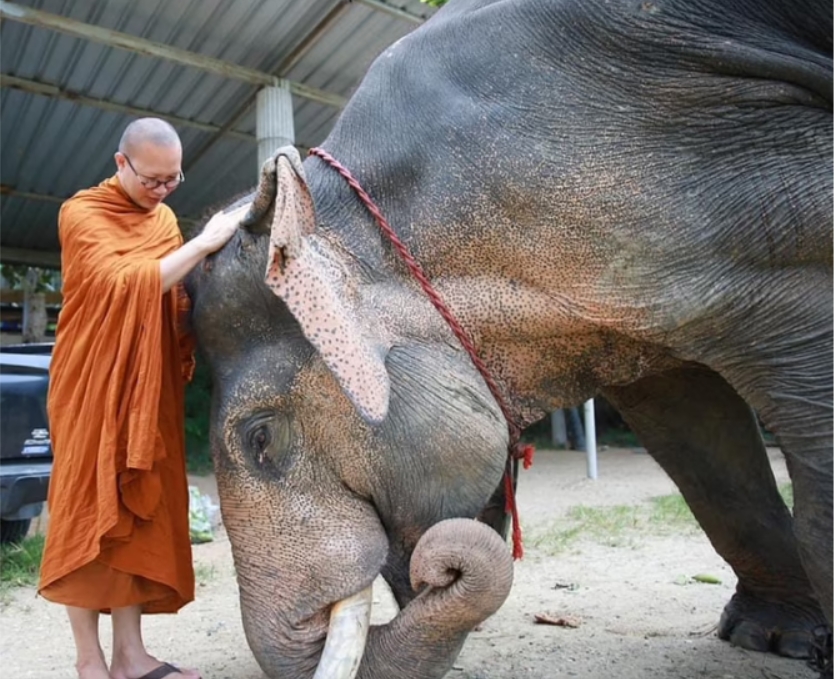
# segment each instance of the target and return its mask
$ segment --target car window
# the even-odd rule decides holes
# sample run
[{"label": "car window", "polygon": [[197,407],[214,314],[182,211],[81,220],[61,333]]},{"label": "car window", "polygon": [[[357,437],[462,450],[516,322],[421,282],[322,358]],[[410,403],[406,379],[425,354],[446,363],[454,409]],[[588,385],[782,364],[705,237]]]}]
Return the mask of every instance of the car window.
[{"label": "car window", "polygon": [[24,444],[34,436],[39,438],[44,436],[48,428],[46,416],[46,394],[16,393],[7,393],[0,394],[0,455],[5,459],[24,456]]}]

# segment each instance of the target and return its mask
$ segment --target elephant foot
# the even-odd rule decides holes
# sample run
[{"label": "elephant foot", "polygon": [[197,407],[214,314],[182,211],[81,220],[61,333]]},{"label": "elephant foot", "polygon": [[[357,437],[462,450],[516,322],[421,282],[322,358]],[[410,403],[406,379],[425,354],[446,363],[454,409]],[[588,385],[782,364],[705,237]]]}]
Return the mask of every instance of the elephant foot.
[{"label": "elephant foot", "polygon": [[832,628],[825,625],[819,625],[813,632],[813,639],[811,649],[811,656],[808,662],[809,666],[820,673],[820,679],[833,679],[833,632]]},{"label": "elephant foot", "polygon": [[[755,651],[774,653],[781,656],[793,658],[814,658],[815,631],[826,624],[826,620],[817,603],[807,597],[792,601],[779,603],[758,598],[752,595],[737,591],[724,609],[718,627],[718,637],[736,646]],[[831,668],[831,639],[830,635],[829,662]]]}]

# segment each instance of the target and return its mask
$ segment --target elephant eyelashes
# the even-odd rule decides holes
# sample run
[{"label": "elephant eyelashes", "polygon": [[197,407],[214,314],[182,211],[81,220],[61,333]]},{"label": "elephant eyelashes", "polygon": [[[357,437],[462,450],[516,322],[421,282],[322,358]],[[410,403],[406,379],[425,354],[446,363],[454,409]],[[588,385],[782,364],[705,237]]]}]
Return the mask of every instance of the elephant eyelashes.
[{"label": "elephant eyelashes", "polygon": [[244,427],[242,439],[246,451],[260,468],[276,472],[287,471],[283,469],[289,465],[288,454],[291,442],[291,425],[287,417],[275,412],[258,414],[251,418]]}]

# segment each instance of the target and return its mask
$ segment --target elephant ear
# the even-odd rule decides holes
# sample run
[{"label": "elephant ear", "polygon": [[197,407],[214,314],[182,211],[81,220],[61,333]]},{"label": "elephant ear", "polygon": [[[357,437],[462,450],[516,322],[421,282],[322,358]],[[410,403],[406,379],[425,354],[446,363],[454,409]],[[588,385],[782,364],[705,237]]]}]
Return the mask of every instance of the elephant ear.
[{"label": "elephant ear", "polygon": [[372,424],[380,423],[388,412],[390,384],[384,361],[384,351],[365,337],[356,308],[348,298],[343,272],[325,252],[313,234],[315,223],[314,205],[304,177],[304,171],[295,148],[280,148],[273,161],[274,170],[265,166],[263,173],[275,172],[275,204],[270,232],[268,258],[265,280],[268,287],[283,300],[300,325],[305,336],[316,349],[364,420]]}]

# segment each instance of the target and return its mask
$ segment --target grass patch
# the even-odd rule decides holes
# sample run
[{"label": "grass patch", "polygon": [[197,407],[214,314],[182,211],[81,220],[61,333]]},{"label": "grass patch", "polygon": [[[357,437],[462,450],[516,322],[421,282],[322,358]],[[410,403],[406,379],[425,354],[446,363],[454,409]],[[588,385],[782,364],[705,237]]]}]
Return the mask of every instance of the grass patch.
[{"label": "grass patch", "polygon": [[195,581],[198,586],[204,586],[218,575],[214,565],[208,565],[201,563],[194,563],[194,569]]},{"label": "grass patch", "polygon": [[617,547],[630,545],[636,538],[647,534],[660,535],[698,530],[698,525],[681,495],[675,494],[653,498],[648,502],[637,505],[620,505],[608,507],[594,507],[580,506],[572,507],[565,515],[542,530],[533,532],[530,539],[532,544],[550,555],[556,555],[581,539],[591,540],[600,544]]},{"label": "grass patch", "polygon": [[7,603],[12,589],[21,586],[33,586],[37,584],[44,543],[44,538],[41,534],[24,539],[20,544],[0,545],[0,599],[3,603]]},{"label": "grass patch", "polygon": [[[552,556],[558,554],[583,538],[597,543],[615,547],[629,546],[642,535],[667,535],[673,533],[684,533],[702,530],[680,493],[651,498],[648,502],[637,505],[620,505],[608,507],[577,506],[570,508],[564,516],[552,522],[543,529],[531,530],[530,543]],[[793,506],[793,494],[791,483],[779,484],[779,493],[790,510]]]},{"label": "grass patch", "polygon": [[681,494],[670,494],[649,499],[652,507],[648,521],[653,525],[658,527],[681,528],[695,528],[699,525]]}]

